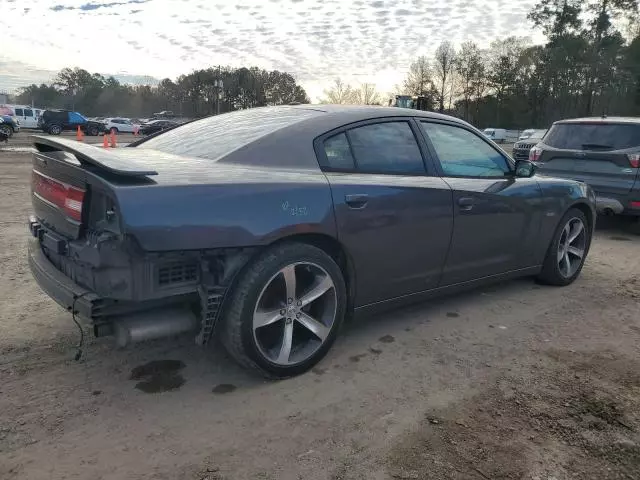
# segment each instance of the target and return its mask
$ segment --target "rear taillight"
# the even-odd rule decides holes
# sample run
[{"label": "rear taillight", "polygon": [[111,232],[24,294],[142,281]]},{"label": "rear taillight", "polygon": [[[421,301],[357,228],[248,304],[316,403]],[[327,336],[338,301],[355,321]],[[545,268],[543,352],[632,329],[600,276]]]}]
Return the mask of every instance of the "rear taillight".
[{"label": "rear taillight", "polygon": [[540,147],[535,146],[530,150],[529,155],[529,161],[533,162],[537,162],[541,156],[542,150]]},{"label": "rear taillight", "polygon": [[32,192],[42,198],[42,199],[58,208],[66,215],[72,219],[77,221],[81,221],[82,213],[82,208],[85,192],[84,190],[77,188],[44,175],[33,169],[32,178]]},{"label": "rear taillight", "polygon": [[631,167],[635,168],[639,168],[640,166],[640,154],[627,154],[628,159],[631,166]]}]

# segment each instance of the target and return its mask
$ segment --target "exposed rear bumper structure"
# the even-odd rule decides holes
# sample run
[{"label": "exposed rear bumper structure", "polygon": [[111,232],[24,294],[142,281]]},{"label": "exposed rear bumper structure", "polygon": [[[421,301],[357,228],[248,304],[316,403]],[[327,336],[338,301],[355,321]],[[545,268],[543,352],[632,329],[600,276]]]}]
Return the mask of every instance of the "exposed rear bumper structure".
[{"label": "exposed rear bumper structure", "polygon": [[190,306],[199,299],[197,295],[179,295],[155,301],[141,302],[120,302],[104,298],[72,281],[55,267],[42,251],[38,238],[30,238],[28,246],[28,259],[30,268],[34,278],[43,291],[69,312],[75,311],[76,315],[86,324],[93,326],[96,336],[115,335],[116,344],[120,347],[146,340],[161,338],[190,331],[196,331],[200,325],[199,317]]}]

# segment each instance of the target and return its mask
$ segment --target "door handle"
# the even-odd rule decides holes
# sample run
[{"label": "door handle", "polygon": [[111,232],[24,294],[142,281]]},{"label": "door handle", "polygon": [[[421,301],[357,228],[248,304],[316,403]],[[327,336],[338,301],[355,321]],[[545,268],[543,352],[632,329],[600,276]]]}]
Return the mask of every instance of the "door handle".
[{"label": "door handle", "polygon": [[368,201],[368,194],[346,194],[345,197],[345,202],[350,208],[355,209],[361,209],[365,207]]},{"label": "door handle", "polygon": [[474,204],[474,202],[473,198],[467,197],[463,197],[459,198],[457,203],[462,211],[468,211],[472,209]]}]

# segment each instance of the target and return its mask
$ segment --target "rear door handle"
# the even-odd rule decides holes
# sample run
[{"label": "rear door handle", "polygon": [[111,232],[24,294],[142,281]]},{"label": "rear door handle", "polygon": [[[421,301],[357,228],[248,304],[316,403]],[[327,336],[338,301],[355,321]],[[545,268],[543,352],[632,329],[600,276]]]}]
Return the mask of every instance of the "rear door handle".
[{"label": "rear door handle", "polygon": [[368,194],[346,194],[345,197],[345,201],[348,206],[353,209],[361,209],[365,207],[368,201]]},{"label": "rear door handle", "polygon": [[473,208],[474,202],[473,198],[467,197],[462,197],[460,198],[459,198],[457,203],[459,204],[460,210],[467,211],[471,210]]}]

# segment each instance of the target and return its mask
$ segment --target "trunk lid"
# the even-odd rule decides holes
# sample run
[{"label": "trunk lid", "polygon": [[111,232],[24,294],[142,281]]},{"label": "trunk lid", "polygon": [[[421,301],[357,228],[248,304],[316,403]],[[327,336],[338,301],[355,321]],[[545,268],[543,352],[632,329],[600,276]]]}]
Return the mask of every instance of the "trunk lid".
[{"label": "trunk lid", "polygon": [[[96,229],[105,229],[118,232],[118,225],[115,221],[115,197],[112,190],[112,185],[143,185],[149,183],[149,177],[158,174],[153,170],[144,167],[133,159],[124,159],[107,151],[67,139],[52,139],[44,137],[34,137],[35,151],[33,161],[31,189],[32,203],[36,219],[45,227],[69,239],[80,239],[85,232]],[[114,212],[113,218],[109,218],[109,212]]]}]

